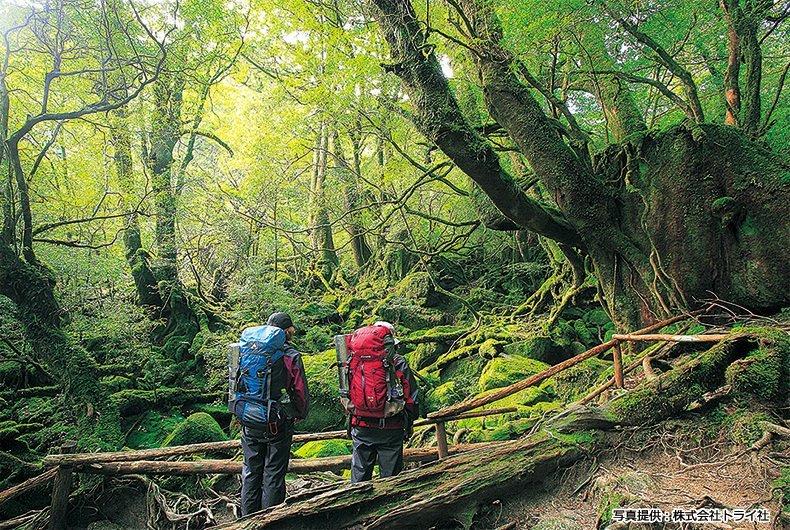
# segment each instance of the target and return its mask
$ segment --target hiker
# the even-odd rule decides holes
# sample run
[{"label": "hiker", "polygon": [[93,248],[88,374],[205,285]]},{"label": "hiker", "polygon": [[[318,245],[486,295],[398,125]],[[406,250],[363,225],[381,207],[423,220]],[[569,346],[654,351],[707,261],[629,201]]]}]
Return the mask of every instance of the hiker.
[{"label": "hiker", "polygon": [[361,328],[345,338],[349,356],[346,373],[348,380],[348,397],[341,400],[350,414],[350,431],[353,449],[352,458],[351,483],[371,480],[374,465],[378,462],[381,478],[399,474],[403,467],[403,444],[412,434],[412,425],[418,414],[417,398],[418,388],[413,374],[404,357],[397,353],[399,341],[394,337],[394,327],[388,322],[379,321],[371,326]]},{"label": "hiker", "polygon": [[236,391],[228,404],[242,425],[242,445],[244,457],[242,472],[241,511],[243,516],[284,502],[286,493],[285,478],[289,462],[294,422],[307,417],[309,405],[309,393],[301,355],[290,342],[296,330],[289,314],[276,312],[269,317],[266,325],[243,329],[239,345],[238,368],[231,375],[231,389]]}]

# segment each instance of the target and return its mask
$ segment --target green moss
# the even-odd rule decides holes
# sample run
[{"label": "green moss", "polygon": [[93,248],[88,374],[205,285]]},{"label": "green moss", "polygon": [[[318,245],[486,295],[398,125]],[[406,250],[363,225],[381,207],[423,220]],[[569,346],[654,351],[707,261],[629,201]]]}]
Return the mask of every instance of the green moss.
[{"label": "green moss", "polygon": [[589,446],[593,444],[597,441],[596,433],[591,431],[580,431],[566,434],[552,432],[551,435],[566,444],[570,445],[585,446]]},{"label": "green moss", "polygon": [[163,441],[167,436],[171,432],[180,424],[184,421],[184,417],[180,414],[165,414],[158,411],[150,410],[133,423],[133,427],[126,439],[126,445],[133,449],[141,449],[152,448],[161,446]]},{"label": "green moss", "polygon": [[622,506],[625,500],[624,495],[616,492],[609,492],[602,496],[599,502],[598,508],[599,520],[600,521],[599,528],[602,528],[612,521],[612,514],[613,510]]},{"label": "green moss", "polygon": [[215,419],[208,414],[203,412],[199,412],[191,415],[178,425],[164,440],[162,444],[164,447],[208,442],[222,441],[227,439],[226,435]]},{"label": "green moss", "polygon": [[591,345],[598,341],[597,330],[591,329],[585,321],[581,319],[573,321],[573,327],[577,334],[579,341],[585,345]]},{"label": "green moss", "polygon": [[493,338],[489,338],[480,345],[478,349],[479,354],[483,356],[488,358],[492,358],[498,355],[502,350],[503,342]]},{"label": "green moss", "polygon": [[313,301],[305,304],[298,308],[297,313],[300,317],[296,323],[302,323],[302,327],[308,324],[326,324],[334,322],[341,322],[335,305],[331,304]]},{"label": "green moss", "polygon": [[367,305],[368,301],[367,299],[352,295],[348,295],[340,300],[337,307],[337,312],[342,315],[348,317],[352,312],[357,311],[363,308]]},{"label": "green moss", "polygon": [[568,356],[562,347],[553,341],[550,337],[542,336],[537,336],[521,341],[511,343],[504,346],[503,350],[506,354],[527,357],[552,365],[565,360]]},{"label": "green moss", "polygon": [[203,412],[212,416],[218,423],[227,425],[230,421],[232,414],[230,413],[226,404],[197,403],[189,407],[189,412]]},{"label": "green moss", "polygon": [[315,458],[346,455],[351,454],[352,444],[351,440],[325,440],[321,441],[315,441],[307,442],[293,453],[300,458]]},{"label": "green moss", "polygon": [[419,370],[428,366],[437,360],[442,355],[448,350],[443,344],[435,342],[425,342],[417,345],[415,349],[406,356],[412,369]]},{"label": "green moss", "polygon": [[787,387],[788,361],[790,357],[787,350],[783,348],[762,348],[751,352],[744,359],[736,361],[727,368],[726,375],[727,382],[738,392],[746,393],[754,395],[765,400],[773,400],[787,395]]},{"label": "green moss", "polygon": [[717,388],[722,381],[725,368],[737,355],[736,345],[732,340],[717,345],[681,366],[675,368],[641,387],[631,391],[611,402],[607,409],[616,421],[627,424],[638,424],[649,423],[661,418],[668,417],[683,409],[706,392]]},{"label": "green moss", "polygon": [[560,398],[566,402],[574,401],[584,396],[597,382],[599,378],[611,368],[612,364],[597,358],[590,358],[568,369],[553,377],[555,391]]},{"label": "green moss", "polygon": [[760,423],[766,421],[770,422],[771,418],[767,414],[750,410],[739,409],[730,413],[723,422],[723,432],[726,434],[727,438],[736,444],[749,446],[761,438],[765,431]]},{"label": "green moss", "polygon": [[785,521],[790,520],[790,467],[785,466],[781,468],[779,477],[772,482],[772,490],[779,490],[780,496],[780,503],[782,512],[782,516]]},{"label": "green moss", "polygon": [[550,330],[550,337],[559,345],[563,347],[567,347],[573,342],[577,340],[578,336],[576,331],[572,325],[566,321],[560,319]]},{"label": "green moss", "polygon": [[475,356],[473,357],[468,357],[454,361],[441,370],[441,381],[444,382],[451,380],[456,383],[457,388],[462,389],[470,394],[474,393],[478,379],[487,361],[488,360]]},{"label": "green moss", "polygon": [[464,394],[456,391],[455,385],[455,381],[449,381],[440,385],[428,393],[426,397],[429,411],[435,411],[447,406],[455,403],[461,400],[465,397]]},{"label": "green moss", "polygon": [[402,326],[411,330],[431,328],[441,324],[447,323],[448,318],[439,310],[423,307],[408,299],[398,295],[393,295],[388,297],[375,307],[373,313],[379,319],[385,320]]},{"label": "green moss", "polygon": [[760,228],[758,223],[754,217],[747,215],[739,226],[739,235],[747,237],[752,237],[756,236],[760,234]]},{"label": "green moss", "polygon": [[107,390],[107,391],[112,393],[131,388],[135,385],[134,384],[131,379],[123,376],[116,375],[114,376],[102,377],[100,380],[100,384],[104,386]]},{"label": "green moss", "polygon": [[410,300],[423,307],[436,307],[444,300],[436,290],[431,280],[430,275],[426,272],[413,272],[409,274],[396,285],[394,292],[397,295]]},{"label": "green moss", "polygon": [[540,419],[537,415],[532,417],[522,418],[499,422],[492,428],[487,429],[479,428],[470,432],[466,440],[471,443],[477,442],[494,441],[505,441],[517,438],[530,431]]},{"label": "green moss", "polygon": [[602,308],[596,308],[591,310],[585,311],[582,317],[583,320],[590,325],[597,326],[597,327],[606,328],[612,325],[612,323],[607,313]]},{"label": "green moss", "polygon": [[507,357],[498,357],[489,361],[479,378],[478,383],[478,389],[481,391],[489,390],[495,388],[504,387],[547,369],[548,365],[542,362],[526,357],[511,356]]},{"label": "green moss", "polygon": [[318,354],[302,356],[303,360],[311,398],[311,407],[307,418],[298,423],[297,427],[299,431],[314,432],[329,430],[342,426],[345,416],[339,402],[338,379],[338,373],[336,365],[336,354],[334,350],[328,350]]}]

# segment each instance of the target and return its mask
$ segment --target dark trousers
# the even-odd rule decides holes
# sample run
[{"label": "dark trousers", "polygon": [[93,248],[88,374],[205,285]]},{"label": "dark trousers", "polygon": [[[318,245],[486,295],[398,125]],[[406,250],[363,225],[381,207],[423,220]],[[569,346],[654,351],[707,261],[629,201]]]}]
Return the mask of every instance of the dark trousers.
[{"label": "dark trousers", "polygon": [[399,474],[403,468],[404,429],[381,429],[366,427],[354,427],[351,432],[353,449],[352,458],[351,481],[353,483],[370,480],[377,460],[380,468],[380,477],[387,477]]},{"label": "dark trousers", "polygon": [[242,472],[241,509],[243,516],[284,502],[286,494],[285,477],[289,462],[293,433],[293,426],[284,426],[282,433],[275,437],[267,437],[266,432],[244,427],[241,439],[244,457]]}]

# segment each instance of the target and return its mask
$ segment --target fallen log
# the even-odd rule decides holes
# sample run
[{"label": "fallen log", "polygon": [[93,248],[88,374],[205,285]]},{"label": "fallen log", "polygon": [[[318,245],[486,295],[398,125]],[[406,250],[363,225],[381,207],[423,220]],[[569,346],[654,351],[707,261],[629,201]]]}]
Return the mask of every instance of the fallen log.
[{"label": "fallen log", "polygon": [[54,479],[57,474],[57,467],[46,471],[21,483],[0,492],[0,506],[18,496],[45,485]]},{"label": "fallen log", "polygon": [[790,338],[785,333],[768,336],[734,336],[617,398],[610,401],[603,408],[579,406],[547,421],[543,428],[531,436],[456,455],[389,478],[346,486],[289,504],[281,505],[263,513],[219,526],[217,530],[312,529],[361,527],[368,529],[387,528],[427,528],[452,519],[454,514],[508,495],[527,492],[532,487],[538,487],[545,477],[599,449],[604,449],[622,435],[614,430],[617,426],[653,423],[675,416],[701,396],[722,384],[727,367],[752,349],[782,348],[786,355],[790,355]]},{"label": "fallen log", "polygon": [[[457,415],[463,412],[469,411],[502,399],[536,384],[585,360],[606,352],[618,343],[618,339],[613,339],[601,344],[530,377],[486,395],[456,404],[430,414],[427,418],[442,418]],[[637,336],[642,335],[658,330],[671,324],[688,318],[688,315],[681,315],[657,323],[637,331],[629,336]]]},{"label": "fallen log", "polygon": [[[78,465],[105,462],[126,462],[150,460],[195,454],[218,452],[233,452],[241,449],[241,442],[237,439],[224,441],[130,451],[125,451],[67,454],[55,454],[46,456],[43,461],[44,466],[48,467],[67,464]],[[293,443],[301,443],[305,442],[347,438],[347,430],[314,433],[294,434]],[[516,412],[516,407],[506,407],[462,414],[440,421],[450,421]],[[423,419],[415,422],[414,427],[436,424],[437,420],[429,419]]]},{"label": "fallen log", "polygon": [[[129,462],[103,462],[75,465],[76,470],[83,473],[107,475],[126,475],[131,474],[154,475],[199,475],[222,474],[240,474],[242,469],[242,462],[234,460],[161,461],[143,461]],[[322,471],[341,472],[345,469],[350,469],[351,455],[342,456],[305,459],[291,459],[289,465],[289,472],[300,473]],[[430,462],[437,459],[437,453],[434,447],[426,448],[409,448],[404,451],[404,462]],[[494,445],[497,442],[483,442],[485,443],[455,445],[450,447],[450,454],[456,454]]]}]

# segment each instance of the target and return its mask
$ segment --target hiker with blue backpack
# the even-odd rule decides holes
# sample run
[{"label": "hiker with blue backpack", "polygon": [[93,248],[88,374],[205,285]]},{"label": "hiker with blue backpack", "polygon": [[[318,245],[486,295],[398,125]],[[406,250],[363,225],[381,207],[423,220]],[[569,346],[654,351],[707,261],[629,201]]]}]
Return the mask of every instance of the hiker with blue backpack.
[{"label": "hiker with blue backpack", "polygon": [[229,366],[230,393],[229,408],[242,425],[242,445],[244,457],[242,472],[241,511],[243,516],[284,502],[286,493],[285,476],[288,468],[295,421],[306,418],[309,406],[309,392],[301,355],[290,342],[296,330],[288,313],[277,312],[270,316],[266,325],[250,327],[243,330],[238,345],[232,345]]},{"label": "hiker with blue backpack", "polygon": [[398,353],[399,341],[395,338],[393,325],[388,322],[381,321],[359,329],[352,334],[335,336],[335,342],[340,372],[340,388],[341,402],[350,416],[350,433],[352,440],[352,458],[351,483],[371,480],[374,466],[378,462],[381,478],[399,474],[403,468],[403,443],[411,437],[413,421],[418,417],[418,387],[414,376],[404,357]]}]

